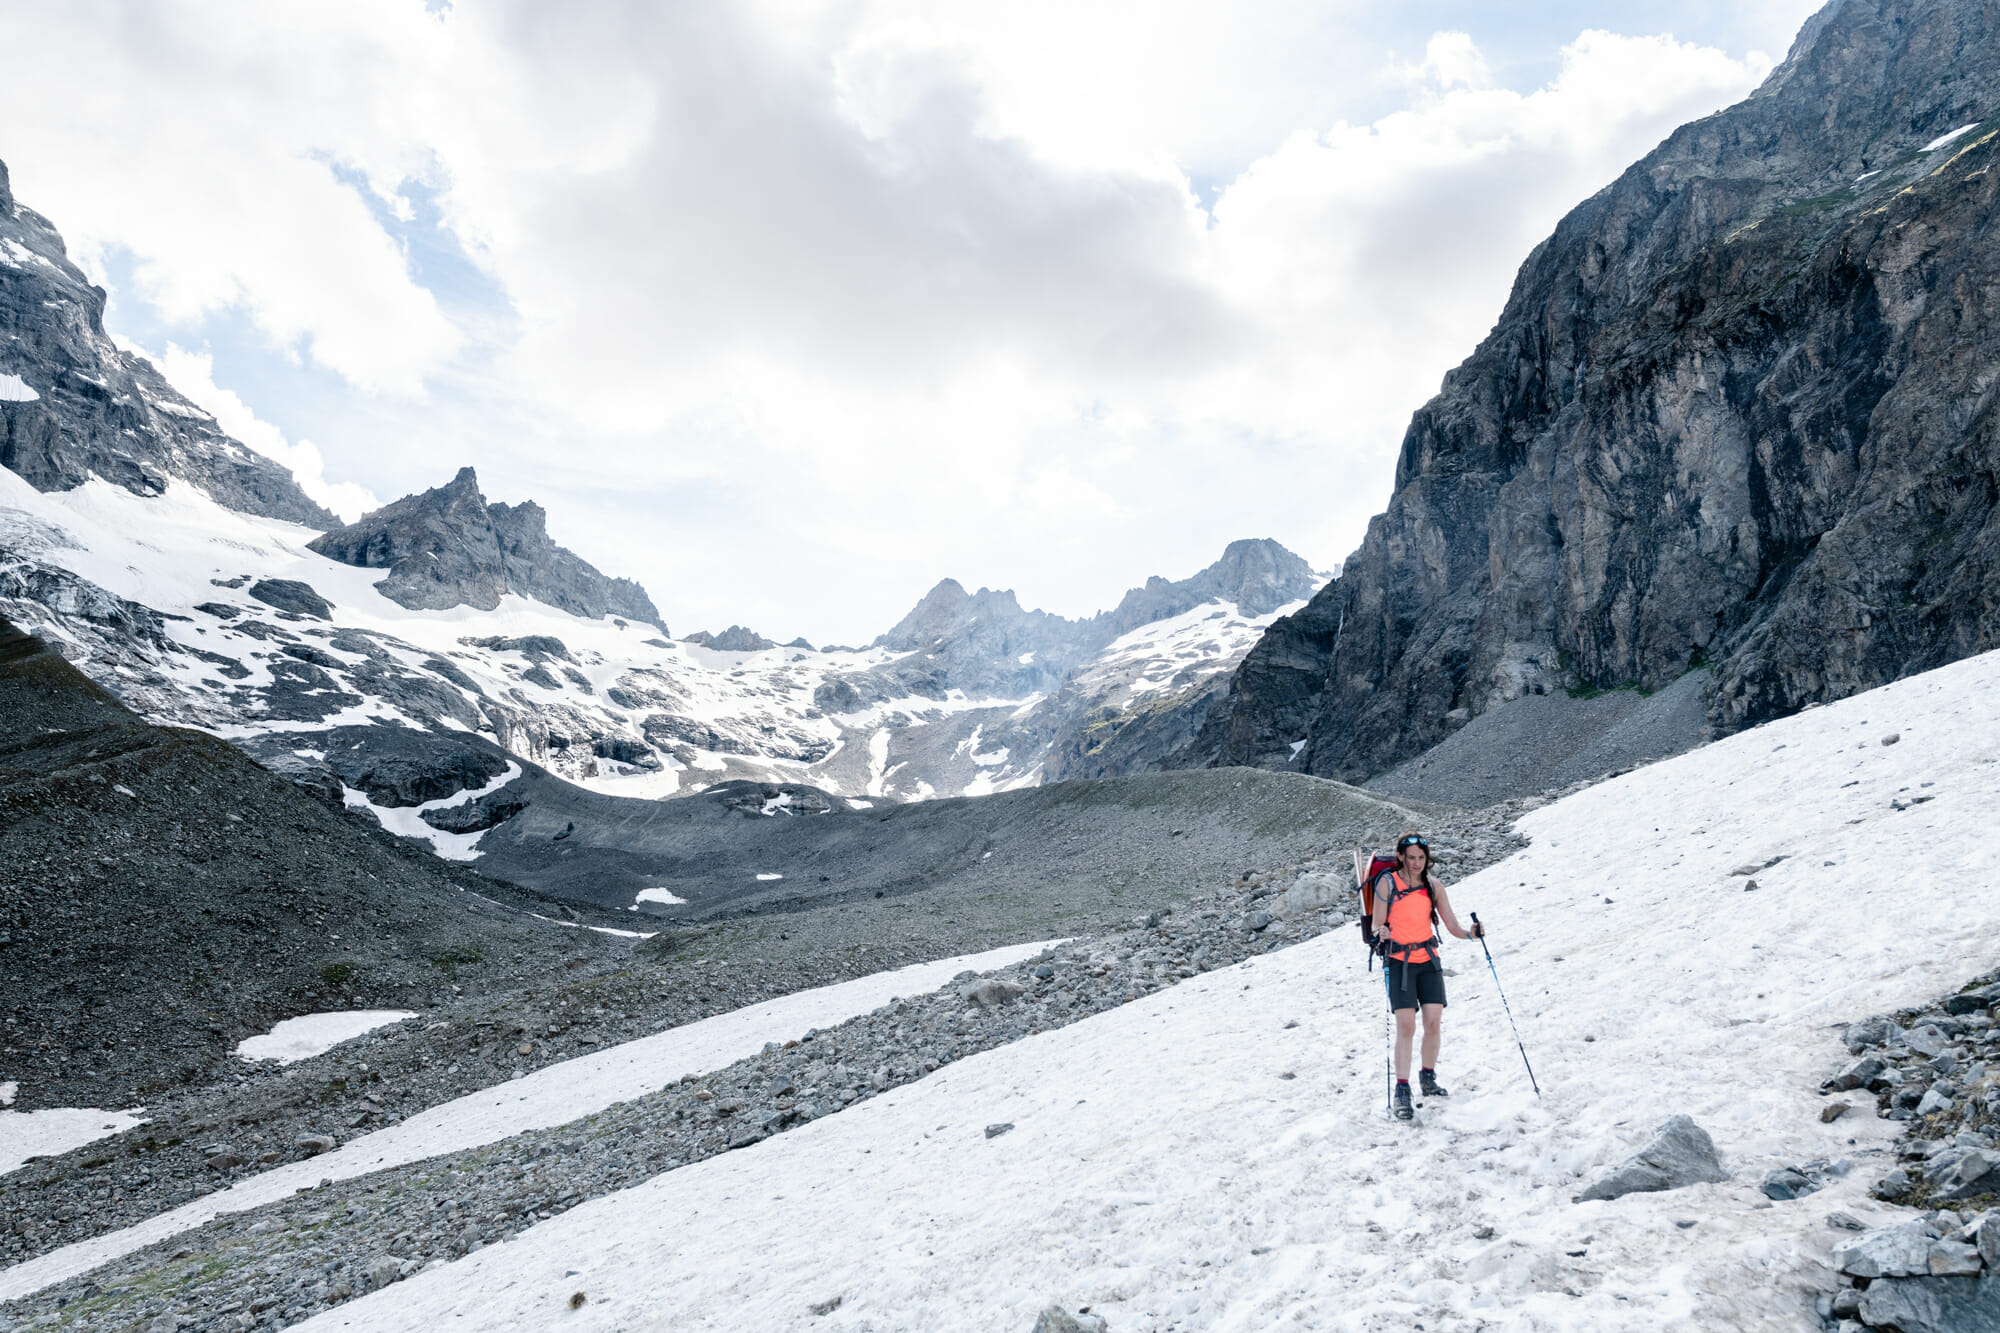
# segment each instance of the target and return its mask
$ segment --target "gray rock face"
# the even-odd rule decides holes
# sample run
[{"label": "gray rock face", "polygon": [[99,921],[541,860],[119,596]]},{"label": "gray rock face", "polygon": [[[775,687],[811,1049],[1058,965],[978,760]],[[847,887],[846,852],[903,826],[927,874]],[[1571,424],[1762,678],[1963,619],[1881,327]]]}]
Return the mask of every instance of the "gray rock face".
[{"label": "gray rock face", "polygon": [[1630,1193],[1668,1190],[1698,1183],[1716,1183],[1727,1179],[1710,1136],[1689,1117],[1679,1114],[1664,1121],[1653,1141],[1610,1174],[1587,1187],[1579,1197],[1584,1201],[1613,1199]]},{"label": "gray rock face", "polygon": [[1073,1314],[1058,1305],[1050,1305],[1041,1312],[1030,1333],[1107,1333],[1108,1325],[1104,1318],[1093,1313],[1083,1312]]},{"label": "gray rock face", "polygon": [[1985,1277],[1927,1277],[1893,1278],[1872,1282],[1860,1298],[1859,1317],[1869,1327],[1897,1330],[1901,1333],[1992,1333],[2000,1328],[2000,1276],[1989,1275]]},{"label": "gray rock face", "polygon": [[331,620],[331,605],[308,584],[295,580],[266,579],[257,582],[247,589],[247,595],[277,609],[323,620]]},{"label": "gray rock face", "polygon": [[[1785,64],[1747,101],[1687,126],[1564,219],[1524,265],[1494,330],[1409,425],[1390,501],[1337,581],[1265,636],[1181,763],[1284,764],[1304,737],[1300,768],[1324,776],[1364,779],[1444,739],[1453,714],[1564,688],[1658,687],[1704,667],[1709,728],[1722,733],[1990,648],[1999,642],[2000,454],[1985,395],[1994,323],[1984,303],[1958,294],[1995,289],[2000,253],[1984,241],[2000,198],[1999,139],[1985,122],[2000,106],[2000,15],[1973,0],[1845,0],[1807,23]],[[1926,152],[1933,139],[1967,124],[1977,128]]]},{"label": "gray rock face", "polygon": [[631,580],[610,578],[547,537],[545,511],[537,504],[487,504],[472,468],[466,467],[444,486],[399,500],[310,542],[311,549],[346,564],[389,571],[376,587],[385,596],[410,609],[436,610],[465,605],[491,611],[504,593],[514,592],[584,617],[620,616],[665,628],[664,622],[642,587]]},{"label": "gray rock face", "polygon": [[73,489],[94,474],[140,496],[159,495],[171,480],[187,481],[230,509],[326,528],[338,524],[336,517],[305,495],[286,469],[227,436],[206,412],[174,391],[147,360],[118,349],[102,328],[105,295],[68,259],[62,238],[47,219],[15,201],[5,165],[0,163],[0,462],[43,492]]}]

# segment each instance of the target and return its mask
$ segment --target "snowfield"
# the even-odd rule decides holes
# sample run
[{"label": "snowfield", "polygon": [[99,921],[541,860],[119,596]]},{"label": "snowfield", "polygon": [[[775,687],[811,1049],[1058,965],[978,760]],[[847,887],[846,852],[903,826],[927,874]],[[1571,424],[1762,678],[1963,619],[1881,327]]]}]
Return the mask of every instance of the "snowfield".
[{"label": "snowfield", "polygon": [[[1118,1333],[1146,1330],[1809,1329],[1835,1234],[1823,1220],[1836,1207],[1875,1222],[1896,1211],[1866,1198],[1897,1128],[1869,1110],[1822,1125],[1817,1085],[1845,1059],[1837,1028],[1860,1016],[1926,1001],[2000,962],[2000,854],[1983,834],[2000,823],[2000,655],[1987,655],[1749,732],[1582,792],[1522,820],[1531,848],[1454,887],[1454,904],[1491,926],[1497,964],[1546,1096],[1533,1096],[1478,946],[1450,942],[1451,998],[1441,1076],[1456,1095],[1405,1127],[1384,1117],[1382,986],[1349,930],[1190,981],[1108,1014],[962,1061],[856,1108],[601,1199],[309,1321],[310,1329],[988,1330],[1025,1333],[1046,1302],[1092,1307]],[[1582,1205],[1571,1198],[1681,1112],[1711,1131],[1733,1176],[1727,1183]],[[1852,1171],[1805,1200],[1770,1204],[1756,1186],[1772,1167],[1844,1159]],[[1912,911],[1912,874],[1934,848],[1947,853],[1937,910]]]},{"label": "snowfield", "polygon": [[245,1039],[237,1045],[235,1053],[242,1059],[251,1061],[274,1060],[282,1064],[289,1064],[321,1054],[344,1042],[379,1028],[419,1016],[411,1011],[389,1010],[345,1010],[308,1014],[279,1022],[267,1033]]},{"label": "snowfield", "polygon": [[51,1108],[30,1112],[0,1111],[0,1176],[21,1167],[31,1157],[58,1155],[145,1122],[143,1106],[122,1112],[85,1108]]},{"label": "snowfield", "polygon": [[[0,1271],[0,1301],[15,1299],[228,1213],[258,1207],[325,1180],[339,1180],[492,1143],[528,1131],[564,1124],[657,1089],[682,1076],[719,1069],[758,1052],[769,1041],[786,1041],[876,1009],[896,998],[936,989],[961,971],[1002,968],[1064,941],[1044,941],[907,966],[745,1007],[559,1063],[436,1106],[397,1124],[353,1139],[335,1151],[261,1172],[243,1182],[117,1232],[59,1249]],[[37,1112],[37,1116],[87,1116],[106,1127],[55,1146],[27,1147],[24,1155],[58,1152],[140,1122],[127,1114],[92,1112]],[[12,1137],[0,1138],[0,1170],[16,1141],[29,1142],[25,1126]],[[0,1113],[0,1135],[28,1115]]]}]

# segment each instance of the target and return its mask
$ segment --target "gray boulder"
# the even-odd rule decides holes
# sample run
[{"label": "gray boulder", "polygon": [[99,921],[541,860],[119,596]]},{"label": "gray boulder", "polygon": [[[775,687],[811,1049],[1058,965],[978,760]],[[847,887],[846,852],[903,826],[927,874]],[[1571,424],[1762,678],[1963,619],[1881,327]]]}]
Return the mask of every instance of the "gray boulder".
[{"label": "gray boulder", "polygon": [[1980,1254],[1976,1246],[1956,1241],[1940,1240],[1932,1244],[1927,1259],[1928,1272],[1933,1276],[1978,1276],[1983,1266]]},{"label": "gray boulder", "polygon": [[1058,1305],[1049,1305],[1038,1317],[1030,1333],[1108,1333],[1108,1325],[1101,1316],[1090,1313],[1071,1314]]},{"label": "gray boulder", "polygon": [[1895,1041],[1902,1033],[1902,1029],[1890,1019],[1879,1015],[1850,1025],[1844,1030],[1842,1039],[1852,1054],[1858,1054],[1867,1047],[1887,1045]]},{"label": "gray boulder", "polygon": [[1025,990],[1022,985],[991,977],[975,981],[961,988],[960,996],[976,1007],[996,1008],[1021,996]]},{"label": "gray boulder", "polygon": [[1988,1210],[1967,1224],[1964,1230],[1965,1237],[1977,1246],[1983,1262],[1990,1268],[2000,1272],[2000,1210]]},{"label": "gray boulder", "polygon": [[1287,890],[1269,901],[1267,907],[1271,914],[1282,919],[1296,919],[1319,911],[1350,906],[1357,901],[1349,878],[1336,874],[1313,873],[1300,876]]},{"label": "gray boulder", "polygon": [[1893,1278],[1872,1282],[1862,1295],[1858,1315],[1871,1328],[1896,1330],[1900,1333],[1995,1333],[2000,1330],[2000,1277],[1989,1275],[1985,1277],[1923,1277]]},{"label": "gray boulder", "polygon": [[1917,1054],[1926,1058],[1935,1057],[1945,1050],[1949,1043],[1947,1035],[1935,1025],[1925,1024],[1909,1030],[1902,1035],[1901,1043]]},{"label": "gray boulder", "polygon": [[1834,1247],[1830,1260],[1835,1269],[1853,1276],[1870,1279],[1928,1274],[1928,1262],[1932,1239],[1922,1218],[1868,1231],[1852,1241]]},{"label": "gray boulder", "polygon": [[1880,1057],[1869,1055],[1856,1060],[1821,1086],[1824,1090],[1837,1091],[1846,1091],[1864,1087],[1881,1074],[1886,1067],[1886,1063]]},{"label": "gray boulder", "polygon": [[295,580],[265,579],[255,583],[247,590],[249,596],[277,609],[324,620],[331,620],[331,605],[308,584]]},{"label": "gray boulder", "polygon": [[1805,1196],[1818,1190],[1823,1186],[1796,1168],[1787,1167],[1771,1171],[1765,1177],[1760,1187],[1765,1196],[1775,1201],[1787,1201]]},{"label": "gray boulder", "polygon": [[1969,1149],[1952,1160],[1937,1173],[1935,1180],[1940,1197],[1952,1200],[1967,1199],[1985,1194],[2000,1193],[2000,1152],[1983,1149]]},{"label": "gray boulder", "polygon": [[1728,1179],[1710,1136],[1687,1115],[1676,1115],[1663,1122],[1652,1142],[1605,1177],[1588,1186],[1578,1198],[1582,1201],[1614,1199],[1630,1193],[1661,1191],[1699,1183],[1714,1183]]}]

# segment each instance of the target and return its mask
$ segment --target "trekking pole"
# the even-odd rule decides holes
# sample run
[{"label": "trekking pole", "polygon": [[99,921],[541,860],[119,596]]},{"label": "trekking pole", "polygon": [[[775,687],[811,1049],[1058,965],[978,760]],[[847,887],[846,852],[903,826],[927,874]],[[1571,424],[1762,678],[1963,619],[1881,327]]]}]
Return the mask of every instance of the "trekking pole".
[{"label": "trekking pole", "polygon": [[[1492,974],[1512,1031],[1516,1037],[1516,1041],[1536,1095],[1540,1096],[1539,1087],[1534,1075],[1518,1031],[1511,1014],[1511,1010],[1499,981],[1495,967],[1481,927],[1478,936],[1490,970]],[[1476,911],[1470,916],[1476,928],[1480,926]]]},{"label": "trekking pole", "polygon": [[1394,1023],[1393,1010],[1388,1008],[1388,1001],[1392,999],[1388,971],[1385,963],[1384,972],[1385,996],[1385,1035],[1384,1046],[1385,1068],[1385,1114],[1392,1122],[1394,1118],[1394,1080],[1393,1065]]}]

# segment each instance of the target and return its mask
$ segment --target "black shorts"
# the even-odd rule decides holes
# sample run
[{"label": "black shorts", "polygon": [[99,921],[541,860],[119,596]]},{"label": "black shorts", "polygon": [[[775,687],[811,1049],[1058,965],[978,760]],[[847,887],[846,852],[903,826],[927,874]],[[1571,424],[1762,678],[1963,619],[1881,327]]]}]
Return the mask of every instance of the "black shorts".
[{"label": "black shorts", "polygon": [[1391,1010],[1417,1009],[1421,1005],[1435,1004],[1442,1006],[1446,1003],[1444,976],[1441,962],[1435,958],[1422,964],[1406,964],[1392,960],[1385,962],[1384,969]]}]

